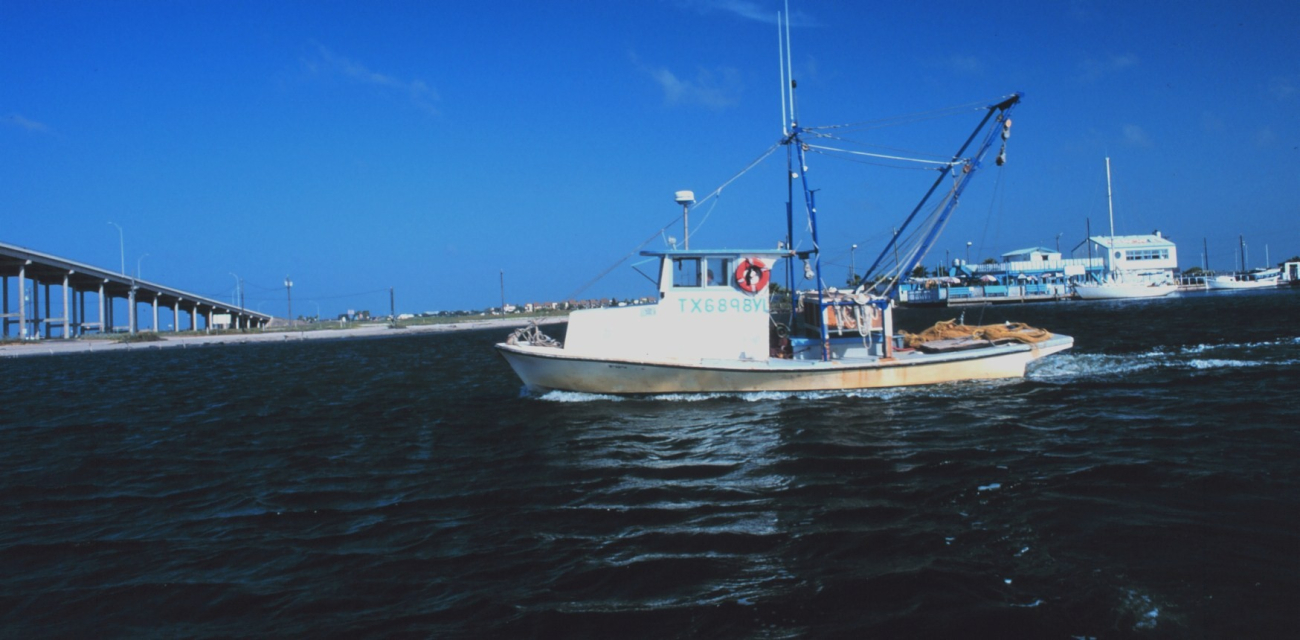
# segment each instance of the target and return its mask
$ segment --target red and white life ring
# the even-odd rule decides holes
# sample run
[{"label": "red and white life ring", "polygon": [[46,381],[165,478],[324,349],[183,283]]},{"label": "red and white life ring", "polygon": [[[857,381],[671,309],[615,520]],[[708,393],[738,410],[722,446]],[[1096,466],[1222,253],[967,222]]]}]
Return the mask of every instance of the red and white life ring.
[{"label": "red and white life ring", "polygon": [[759,258],[747,258],[740,261],[735,272],[735,280],[738,287],[745,292],[753,294],[760,292],[768,285],[770,278],[770,268]]}]

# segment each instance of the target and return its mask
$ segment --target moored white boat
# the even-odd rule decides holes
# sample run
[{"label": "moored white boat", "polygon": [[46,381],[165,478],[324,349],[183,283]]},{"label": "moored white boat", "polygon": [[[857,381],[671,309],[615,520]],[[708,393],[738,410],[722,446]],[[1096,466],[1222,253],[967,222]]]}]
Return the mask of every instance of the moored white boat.
[{"label": "moored white boat", "polygon": [[[892,244],[885,249],[904,256],[893,269],[853,292],[838,292],[823,280],[814,191],[807,186],[807,153],[818,133],[798,126],[790,81],[790,121],[779,146],[790,149],[787,171],[793,201],[786,204],[785,238],[780,249],[716,250],[668,249],[641,253],[657,260],[657,303],[572,311],[563,344],[544,335],[535,327],[517,331],[496,347],[528,388],[612,394],[846,390],[930,384],[970,380],[1024,377],[1029,362],[1072,347],[1073,338],[1015,326],[945,327],[954,333],[928,333],[905,348],[894,330],[890,289],[922,260],[1000,133],[1004,147],[1010,131],[1010,113],[1020,100],[1019,93],[988,106],[982,121],[949,163],[943,163],[935,185],[949,184],[933,214],[917,222],[914,245],[902,250]],[[782,298],[783,308],[774,313],[772,280],[778,266],[785,267],[787,292],[792,286],[795,258],[804,261],[804,276],[817,284],[815,289]],[[792,232],[796,189],[801,189],[812,249],[797,251]],[[894,233],[895,243],[913,220],[914,213]],[[678,203],[694,202],[693,193],[681,192]],[[974,153],[964,154],[976,138],[981,141]],[[922,204],[937,190],[931,187]],[[689,228],[683,243],[689,248]]]},{"label": "moored white boat", "polygon": [[1277,287],[1283,283],[1281,269],[1273,268],[1271,269],[1261,269],[1246,273],[1227,275],[1222,275],[1210,278],[1206,282],[1207,288],[1211,290],[1232,290],[1255,289]]},{"label": "moored white boat", "polygon": [[1108,216],[1110,224],[1110,241],[1105,246],[1107,255],[1105,259],[1109,267],[1104,278],[1099,281],[1079,283],[1074,285],[1075,295],[1084,300],[1125,299],[1155,298],[1169,295],[1177,291],[1178,287],[1167,272],[1145,272],[1114,269],[1115,262],[1123,253],[1117,250],[1114,227],[1113,201],[1111,187],[1110,158],[1106,157],[1106,166],[1108,209]]},{"label": "moored white boat", "polygon": [[1167,296],[1177,291],[1178,287],[1175,283],[1105,281],[1098,283],[1083,283],[1074,285],[1074,290],[1077,296],[1084,300],[1121,299],[1153,298]]}]

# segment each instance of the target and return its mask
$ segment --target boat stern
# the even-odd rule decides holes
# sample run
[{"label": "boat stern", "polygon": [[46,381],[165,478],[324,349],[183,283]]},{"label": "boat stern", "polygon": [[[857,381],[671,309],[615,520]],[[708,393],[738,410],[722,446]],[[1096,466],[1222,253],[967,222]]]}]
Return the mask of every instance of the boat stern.
[{"label": "boat stern", "polygon": [[1065,351],[1073,347],[1074,343],[1074,338],[1068,335],[1054,334],[1052,337],[1036,344],[1032,345],[1032,359],[1037,359]]}]

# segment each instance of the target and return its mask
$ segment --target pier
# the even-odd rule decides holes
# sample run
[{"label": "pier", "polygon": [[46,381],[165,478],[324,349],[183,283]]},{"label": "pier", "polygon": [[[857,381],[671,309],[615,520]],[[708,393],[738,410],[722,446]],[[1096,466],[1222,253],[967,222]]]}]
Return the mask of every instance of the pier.
[{"label": "pier", "polygon": [[923,287],[899,291],[899,302],[907,305],[920,306],[954,306],[984,304],[995,304],[1061,300],[1074,298],[1071,284],[1064,282],[1041,283],[990,284],[967,286],[953,286],[945,284],[928,288]]},{"label": "pier", "polygon": [[[160,310],[172,315],[172,331],[205,329],[209,330],[220,327],[240,329],[261,328],[271,321],[271,316],[200,295],[22,247],[0,243],[0,297],[3,301],[1,338],[10,338],[12,327],[17,326],[18,339],[74,338],[88,333],[139,332],[140,306],[152,313],[152,327],[158,331]],[[127,300],[126,325],[115,325],[114,304],[115,299]],[[11,279],[16,279],[16,306],[11,299]]]}]

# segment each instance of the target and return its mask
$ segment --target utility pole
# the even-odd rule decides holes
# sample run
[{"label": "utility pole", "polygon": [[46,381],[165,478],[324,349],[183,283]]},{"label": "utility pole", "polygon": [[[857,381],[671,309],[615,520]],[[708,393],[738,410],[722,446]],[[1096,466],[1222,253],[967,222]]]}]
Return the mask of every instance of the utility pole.
[{"label": "utility pole", "polygon": [[396,323],[395,306],[394,288],[390,286],[390,323],[394,324]]},{"label": "utility pole", "polygon": [[287,318],[291,325],[293,322],[292,308],[291,299],[291,288],[293,284],[290,278],[286,275],[285,281],[287,302]]},{"label": "utility pole", "polygon": [[500,274],[500,284],[501,306],[501,314],[504,319],[506,312],[505,307],[504,284],[504,271],[505,270],[501,269]]}]

